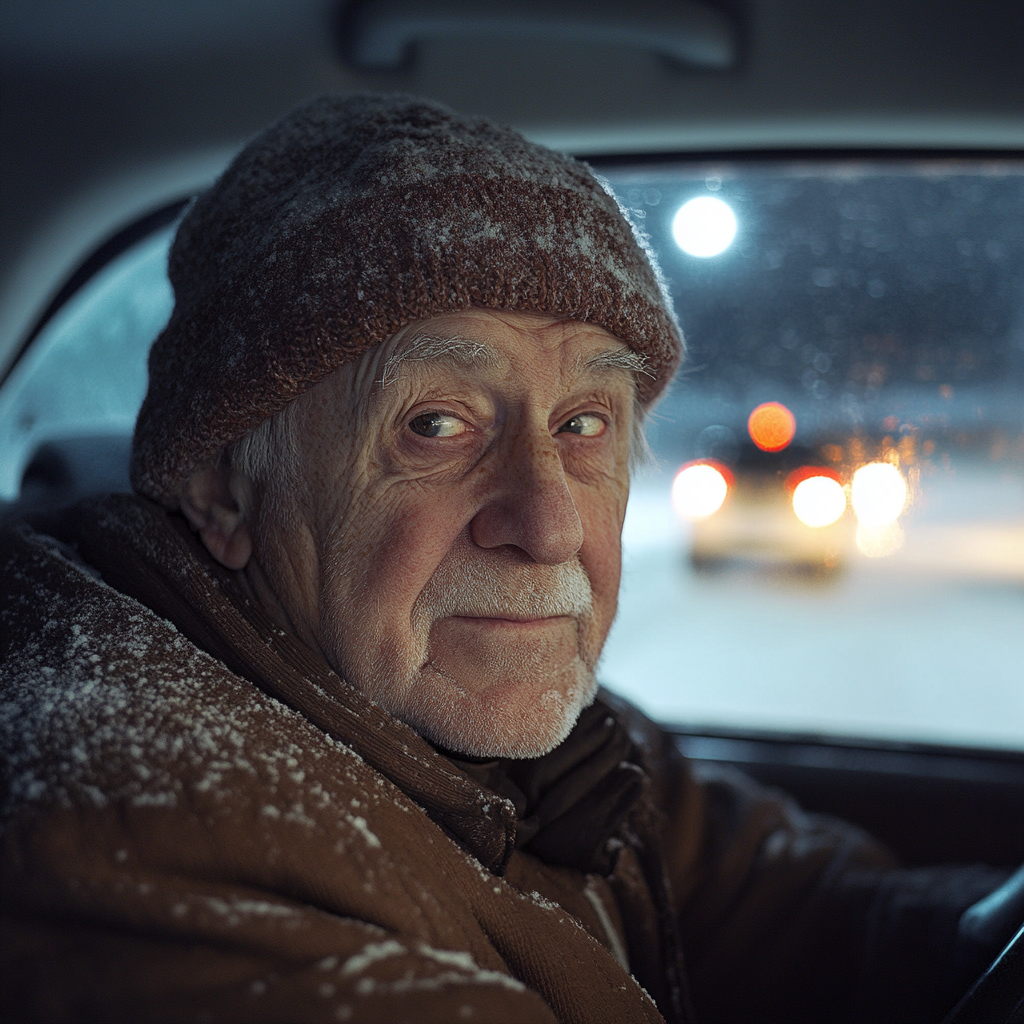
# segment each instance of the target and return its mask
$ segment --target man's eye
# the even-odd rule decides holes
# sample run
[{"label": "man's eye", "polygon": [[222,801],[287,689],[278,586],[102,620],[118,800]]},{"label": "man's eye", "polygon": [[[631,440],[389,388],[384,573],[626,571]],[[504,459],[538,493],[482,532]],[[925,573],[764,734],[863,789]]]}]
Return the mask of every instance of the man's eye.
[{"label": "man's eye", "polygon": [[410,421],[409,426],[414,433],[426,437],[451,437],[463,433],[466,428],[465,423],[457,417],[440,413],[431,412],[420,415]]},{"label": "man's eye", "polygon": [[559,432],[575,433],[581,436],[590,437],[600,436],[606,428],[604,420],[595,414],[581,414],[571,418],[560,428]]}]

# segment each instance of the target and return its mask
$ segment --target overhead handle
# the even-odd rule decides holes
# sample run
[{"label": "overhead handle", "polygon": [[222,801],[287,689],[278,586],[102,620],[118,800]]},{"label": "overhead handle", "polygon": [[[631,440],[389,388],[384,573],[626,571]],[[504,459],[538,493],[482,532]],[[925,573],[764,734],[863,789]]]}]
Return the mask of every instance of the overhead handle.
[{"label": "overhead handle", "polygon": [[411,64],[414,45],[423,40],[482,38],[547,40],[569,44],[598,43],[642,49],[687,67],[723,70],[736,65],[738,47],[734,25],[720,10],[694,0],[623,0],[601,3],[594,0],[403,0],[355,0],[345,8],[341,29],[343,50],[351,64],[364,71],[397,71]]}]

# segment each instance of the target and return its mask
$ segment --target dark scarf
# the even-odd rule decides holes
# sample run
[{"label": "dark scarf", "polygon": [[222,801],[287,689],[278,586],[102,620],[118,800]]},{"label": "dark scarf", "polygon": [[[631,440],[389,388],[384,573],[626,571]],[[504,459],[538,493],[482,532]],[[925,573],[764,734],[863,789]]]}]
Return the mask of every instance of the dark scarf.
[{"label": "dark scarf", "polygon": [[536,759],[505,759],[477,761],[441,750],[448,759],[485,788],[509,800],[516,809],[517,822],[515,847],[533,853],[545,862],[574,867],[587,872],[610,873],[614,854],[613,837],[640,799],[645,787],[645,773],[631,757],[634,747],[627,731],[601,699],[583,711],[568,738],[548,754]]}]

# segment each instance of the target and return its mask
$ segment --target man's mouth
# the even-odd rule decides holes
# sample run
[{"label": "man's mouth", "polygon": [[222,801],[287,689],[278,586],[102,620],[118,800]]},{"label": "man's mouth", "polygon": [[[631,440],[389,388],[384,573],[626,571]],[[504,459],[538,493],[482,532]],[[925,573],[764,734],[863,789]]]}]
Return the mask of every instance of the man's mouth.
[{"label": "man's mouth", "polygon": [[534,616],[525,616],[512,613],[507,615],[469,615],[465,614],[449,616],[452,620],[461,622],[498,627],[541,627],[559,624],[574,617],[564,614],[556,614],[538,617]]}]

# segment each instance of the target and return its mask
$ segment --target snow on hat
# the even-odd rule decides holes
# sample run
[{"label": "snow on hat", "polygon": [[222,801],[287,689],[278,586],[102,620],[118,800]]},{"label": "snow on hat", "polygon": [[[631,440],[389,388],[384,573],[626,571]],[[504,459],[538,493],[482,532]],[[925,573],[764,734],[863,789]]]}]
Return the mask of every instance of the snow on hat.
[{"label": "snow on hat", "polygon": [[336,370],[412,322],[474,307],[554,314],[600,325],[647,358],[650,372],[639,384],[642,400],[649,402],[665,387],[681,357],[681,337],[663,281],[645,242],[589,167],[482,119],[462,117],[435,103],[407,96],[359,95],[346,98],[327,96],[304,103],[245,147],[212,188],[195,201],[179,227],[168,262],[176,302],[169,323],[149,352],[149,387],[136,424],[130,469],[135,490],[173,508],[192,471]]}]

